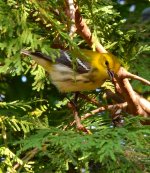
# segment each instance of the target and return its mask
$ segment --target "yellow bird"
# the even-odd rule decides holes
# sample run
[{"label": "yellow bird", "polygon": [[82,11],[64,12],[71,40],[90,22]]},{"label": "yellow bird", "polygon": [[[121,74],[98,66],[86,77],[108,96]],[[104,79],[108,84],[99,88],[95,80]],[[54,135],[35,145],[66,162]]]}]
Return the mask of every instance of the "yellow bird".
[{"label": "yellow bird", "polygon": [[28,51],[26,50],[22,50],[21,53],[32,57],[33,61],[34,60],[45,69],[48,73],[53,84],[57,87],[60,92],[68,92],[85,91],[94,90],[102,85],[106,80],[110,78],[110,75],[113,75],[113,73],[117,73],[120,67],[120,63],[118,59],[113,55],[110,53],[101,53],[95,52],[91,50],[87,50],[81,49],[81,53],[77,52],[72,55],[76,55],[76,64],[74,69],[73,63],[70,52],[61,50],[59,54],[56,58],[54,62],[51,57],[37,51],[35,52]]}]

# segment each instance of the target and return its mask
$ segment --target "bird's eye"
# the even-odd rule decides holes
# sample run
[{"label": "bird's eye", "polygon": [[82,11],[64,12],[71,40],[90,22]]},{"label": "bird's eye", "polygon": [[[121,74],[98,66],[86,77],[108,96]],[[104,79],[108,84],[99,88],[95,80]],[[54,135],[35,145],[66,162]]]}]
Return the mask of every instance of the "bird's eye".
[{"label": "bird's eye", "polygon": [[109,63],[106,59],[105,64],[107,66],[109,66]]}]

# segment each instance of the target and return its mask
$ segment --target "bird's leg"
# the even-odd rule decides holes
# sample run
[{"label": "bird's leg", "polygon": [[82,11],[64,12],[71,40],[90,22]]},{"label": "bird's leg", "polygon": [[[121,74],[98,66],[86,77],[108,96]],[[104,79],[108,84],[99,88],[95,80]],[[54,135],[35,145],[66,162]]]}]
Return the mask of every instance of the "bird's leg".
[{"label": "bird's leg", "polygon": [[81,123],[81,118],[80,120],[78,109],[77,104],[79,93],[80,92],[75,92],[74,99],[74,104],[75,108],[73,112],[74,114],[74,118],[76,122],[77,129],[85,131],[86,129],[85,128]]},{"label": "bird's leg", "polygon": [[74,103],[77,108],[77,103],[79,96],[80,93],[79,92],[75,92],[74,95]]},{"label": "bird's leg", "polygon": [[78,129],[84,132],[89,133],[89,132],[81,123],[81,119],[80,119],[77,107],[78,94],[80,93],[76,92],[75,91],[74,101],[70,101],[69,103],[69,107],[73,110],[73,113],[77,128]]}]

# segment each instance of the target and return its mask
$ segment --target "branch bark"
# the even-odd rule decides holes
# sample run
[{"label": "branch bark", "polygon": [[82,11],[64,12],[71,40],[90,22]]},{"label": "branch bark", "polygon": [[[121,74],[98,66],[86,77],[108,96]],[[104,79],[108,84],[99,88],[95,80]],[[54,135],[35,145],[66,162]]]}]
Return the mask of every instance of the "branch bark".
[{"label": "branch bark", "polygon": [[[118,71],[116,79],[119,84],[119,87],[122,89],[115,89],[120,92],[124,97],[128,104],[128,108],[129,112],[130,113],[134,115],[141,115],[145,117],[149,117],[150,115],[150,102],[145,99],[134,91],[130,83],[129,82],[128,77],[132,78],[131,77],[131,76],[137,79],[139,78],[136,75],[133,75],[125,70],[122,66]],[[144,81],[141,77],[139,77],[140,82],[141,80]],[[114,85],[116,85],[116,82],[114,82]],[[147,79],[146,82],[147,84]]]}]

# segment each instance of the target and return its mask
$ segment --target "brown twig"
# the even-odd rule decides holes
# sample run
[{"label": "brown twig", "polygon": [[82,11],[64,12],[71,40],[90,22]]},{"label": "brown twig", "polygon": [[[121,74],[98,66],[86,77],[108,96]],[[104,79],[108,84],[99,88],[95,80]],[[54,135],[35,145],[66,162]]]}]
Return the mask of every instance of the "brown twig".
[{"label": "brown twig", "polygon": [[129,78],[141,81],[142,83],[150,86],[150,81],[147,80],[139,76],[133,74],[127,71],[123,68],[121,69],[122,71],[120,75],[119,73],[120,77],[120,78],[124,79],[122,78]]},{"label": "brown twig", "polygon": [[[68,104],[68,107],[72,109],[75,121],[74,121],[76,125],[78,130],[82,131],[88,134],[90,134],[90,133],[81,123],[81,119],[79,117],[77,109],[73,102],[70,101]],[[70,125],[72,126],[71,123]],[[65,128],[66,130],[66,127]]]},{"label": "brown twig", "polygon": [[122,103],[113,105],[110,105],[103,107],[98,108],[92,111],[90,112],[92,113],[86,113],[83,117],[82,115],[81,120],[84,120],[94,115],[94,114],[102,112],[106,110],[111,110],[111,112],[114,108],[116,111],[116,107],[118,109],[122,109],[122,110],[126,108],[127,106],[127,102]]},{"label": "brown twig", "polygon": [[[80,13],[79,8],[77,4],[77,3],[74,2],[74,5],[72,5],[73,0],[66,0],[67,7],[69,7],[69,12],[70,10],[69,14],[68,12],[66,13],[71,20],[71,21],[75,22],[75,24],[76,28],[74,28],[74,32],[76,30],[77,33],[91,46],[94,44],[95,44],[95,40],[91,33],[91,32],[86,23],[82,17]],[[96,44],[96,50],[102,53],[107,53],[107,52],[103,46],[98,42]]]},{"label": "brown twig", "polygon": [[[127,102],[122,103],[113,105],[109,105],[104,107],[104,106],[98,108],[94,110],[89,113],[87,113],[81,117],[81,121],[82,121],[90,117],[95,115],[97,113],[104,112],[102,111],[108,110],[112,111],[113,110],[119,109],[124,110],[127,106]],[[72,126],[77,122],[73,121],[73,122],[69,124]]]},{"label": "brown twig", "polygon": [[[124,97],[127,102],[128,102],[128,106],[129,112],[130,113],[134,115],[141,115],[145,117],[148,117],[150,115],[150,111],[149,111],[148,107],[150,103],[143,98],[134,91],[132,87],[127,78],[128,76],[132,76],[131,74],[126,71],[123,67],[121,67],[118,72],[117,74],[118,76],[116,77],[118,84],[119,82],[119,87],[122,89],[118,91],[120,92],[121,90],[121,93]],[[144,107],[143,102],[143,101],[144,99],[147,104]],[[115,85],[117,84],[115,83],[114,83]],[[136,75],[132,75],[134,76]]]},{"label": "brown twig", "polygon": [[[90,45],[88,46],[91,46],[96,43],[93,41],[95,40],[90,31],[90,30],[86,24],[86,23],[82,17],[81,15],[78,7],[76,3],[75,21],[75,24],[77,29],[77,33]],[[98,42],[96,44],[96,50],[101,53],[107,53],[107,52],[103,46]]]}]

